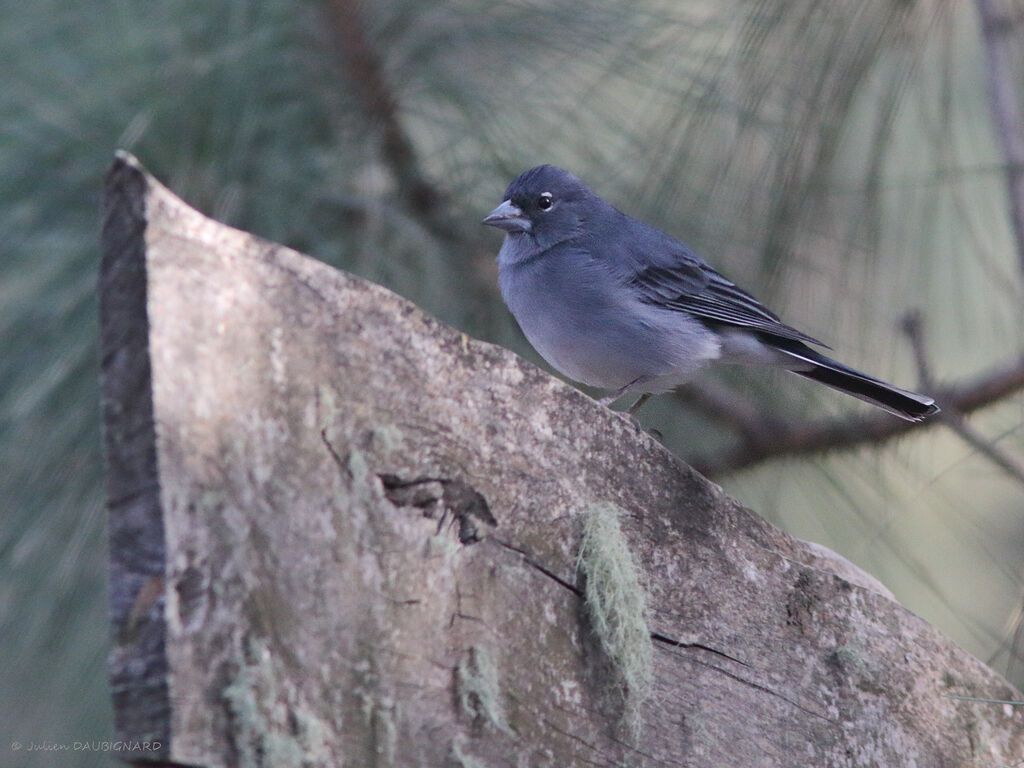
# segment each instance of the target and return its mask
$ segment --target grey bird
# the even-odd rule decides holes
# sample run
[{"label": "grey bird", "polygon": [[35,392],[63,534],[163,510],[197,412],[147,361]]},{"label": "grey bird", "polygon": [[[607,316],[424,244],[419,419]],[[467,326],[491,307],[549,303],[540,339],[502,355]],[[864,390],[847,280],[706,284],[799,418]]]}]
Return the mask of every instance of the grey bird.
[{"label": "grey bird", "polygon": [[878,406],[903,419],[919,421],[940,411],[932,398],[895,387],[828,358],[810,347],[827,345],[787,325],[751,295],[721,275],[685,245],[656,228],[620,212],[568,171],[546,164],[524,172],[509,185],[502,202],[482,222],[506,231],[498,257],[500,292],[530,343],[551,366],[574,381],[614,392],[600,402],[608,405],[627,393],[642,395],[629,412],[634,412],[650,395],[669,391],[686,382],[712,361],[781,367]]}]

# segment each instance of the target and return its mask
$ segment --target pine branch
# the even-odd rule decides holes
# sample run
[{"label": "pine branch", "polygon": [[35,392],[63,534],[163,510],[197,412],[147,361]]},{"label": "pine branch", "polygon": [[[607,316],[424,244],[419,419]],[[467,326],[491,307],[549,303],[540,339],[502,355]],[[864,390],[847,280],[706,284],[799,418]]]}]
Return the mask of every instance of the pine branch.
[{"label": "pine branch", "polygon": [[382,158],[395,179],[398,197],[406,209],[422,223],[433,235],[446,244],[461,243],[463,239],[449,213],[449,201],[440,187],[431,180],[423,170],[414,145],[401,120],[399,103],[385,76],[380,58],[366,34],[361,3],[357,0],[331,0],[327,5],[327,14],[342,62],[360,100],[366,117],[379,131]]},{"label": "pine branch", "polygon": [[473,229],[483,229],[454,210],[452,200],[441,185],[426,172],[413,140],[402,121],[400,101],[386,76],[380,55],[367,34],[364,22],[364,7],[360,0],[329,0],[326,6],[326,16],[338,50],[339,57],[367,120],[379,133],[381,158],[395,180],[395,194],[401,209],[439,243],[441,250],[449,255],[446,267],[453,277],[450,301],[463,312],[456,323],[464,328],[471,328],[486,338],[496,338],[505,318],[492,312],[498,298],[492,268],[494,254],[486,244],[487,240]]},{"label": "pine branch", "polygon": [[994,0],[976,0],[975,4],[981,23],[985,54],[987,85],[994,128],[997,139],[1003,151],[1007,190],[1012,228],[1020,267],[1024,272],[1024,124],[1015,90],[1016,84],[1011,64],[1012,54],[1010,46],[1018,37],[1018,23],[1020,19],[998,11]]},{"label": "pine branch", "polygon": [[[706,476],[712,477],[748,468],[764,461],[797,457],[881,444],[914,431],[931,428],[944,422],[940,418],[916,423],[899,420],[881,410],[866,413],[811,422],[774,421],[762,430],[748,430],[746,438],[731,448],[718,454],[688,458],[688,462]],[[993,404],[1024,389],[1024,357],[1010,365],[990,371],[972,380],[939,388],[933,393],[941,408],[964,415]],[[765,437],[750,437],[759,433]]]},{"label": "pine branch", "polygon": [[[1018,481],[1024,484],[1024,465],[1018,459],[1001,449],[996,443],[971,426],[962,413],[948,403],[938,416],[947,426],[965,442]],[[915,311],[907,314],[902,322],[902,329],[910,342],[918,369],[918,376],[923,388],[929,390],[935,388],[926,350],[924,335],[924,328],[920,313]]]}]

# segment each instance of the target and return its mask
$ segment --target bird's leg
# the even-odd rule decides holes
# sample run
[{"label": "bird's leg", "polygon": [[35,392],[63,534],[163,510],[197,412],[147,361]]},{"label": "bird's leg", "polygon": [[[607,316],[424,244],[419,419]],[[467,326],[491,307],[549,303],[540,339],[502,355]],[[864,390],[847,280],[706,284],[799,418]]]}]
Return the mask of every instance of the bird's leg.
[{"label": "bird's leg", "polygon": [[[624,414],[631,422],[638,433],[642,433],[646,431],[633,414],[652,396],[652,393],[643,393]],[[616,400],[632,388],[647,381],[647,377],[642,376],[635,379],[611,395],[599,400],[602,405],[609,406]],[[651,430],[650,434],[654,436],[658,441],[662,440],[662,434],[657,430]]]},{"label": "bird's leg", "polygon": [[636,401],[626,412],[631,416],[645,404],[646,402],[652,395],[651,393],[643,393]]},{"label": "bird's leg", "polygon": [[[648,377],[644,376],[640,376],[626,384],[614,393],[598,400],[600,404],[608,407],[624,394],[634,388],[636,385],[644,383]],[[628,411],[631,414],[643,404],[650,395],[645,393]]]}]

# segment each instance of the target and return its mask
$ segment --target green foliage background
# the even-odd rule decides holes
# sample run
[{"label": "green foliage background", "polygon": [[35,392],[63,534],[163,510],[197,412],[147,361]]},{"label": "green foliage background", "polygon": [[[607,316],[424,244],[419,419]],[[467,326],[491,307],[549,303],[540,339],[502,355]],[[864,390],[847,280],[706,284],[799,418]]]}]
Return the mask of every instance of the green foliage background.
[{"label": "green foliage background", "polygon": [[[95,284],[101,178],[117,147],[129,148],[166,184],[201,211],[388,285],[466,332],[512,347],[535,361],[492,287],[497,235],[475,227],[517,172],[544,161],[570,167],[618,206],[687,240],[727,274],[771,303],[789,322],[832,343],[843,360],[911,387],[916,374],[896,321],[909,308],[924,311],[931,363],[939,380],[957,381],[1019,356],[1022,337],[1020,276],[1008,228],[1002,163],[989,120],[979,28],[971,5],[950,0],[686,2],[395,0],[365,4],[362,18],[424,172],[446,196],[449,216],[460,225],[458,242],[440,242],[395,191],[395,175],[379,152],[379,133],[346,70],[320,3],[263,2],[0,1],[0,505],[0,764],[67,765],[66,754],[8,752],[10,741],[68,743],[108,737],[111,717],[106,681],[105,544],[98,400]],[[753,507],[795,533],[835,548],[882,578],[903,602],[1021,683],[1019,630],[1024,542],[1020,486],[940,428],[876,450],[772,464],[720,480]],[[718,379],[783,417],[839,412],[860,406],[783,374],[728,371]],[[666,397],[642,414],[683,457],[729,444],[729,433]],[[1022,401],[1018,396],[973,418],[974,425],[1007,452],[1024,455]],[[76,754],[76,765],[108,764],[110,756]],[[1019,47],[1012,62],[1018,84],[1024,68]]]}]

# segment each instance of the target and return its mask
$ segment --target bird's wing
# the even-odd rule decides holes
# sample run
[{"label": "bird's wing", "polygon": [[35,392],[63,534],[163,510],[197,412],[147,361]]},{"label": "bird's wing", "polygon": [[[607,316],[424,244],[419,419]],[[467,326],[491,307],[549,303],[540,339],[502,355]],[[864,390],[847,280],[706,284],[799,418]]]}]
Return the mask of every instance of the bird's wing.
[{"label": "bird's wing", "polygon": [[684,245],[651,227],[643,236],[629,242],[642,244],[643,252],[630,253],[633,269],[628,281],[640,291],[644,300],[659,306],[689,313],[710,322],[732,326],[791,340],[811,343],[828,348],[825,344],[787,325],[755,298],[718,273]]}]

